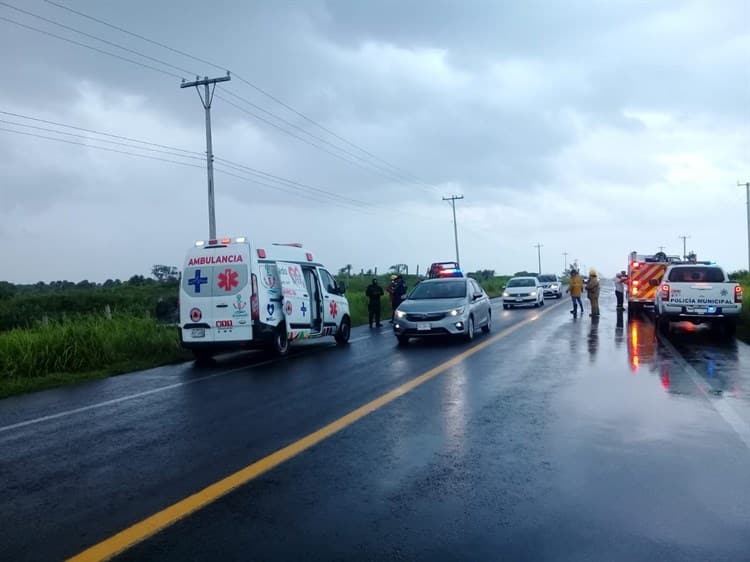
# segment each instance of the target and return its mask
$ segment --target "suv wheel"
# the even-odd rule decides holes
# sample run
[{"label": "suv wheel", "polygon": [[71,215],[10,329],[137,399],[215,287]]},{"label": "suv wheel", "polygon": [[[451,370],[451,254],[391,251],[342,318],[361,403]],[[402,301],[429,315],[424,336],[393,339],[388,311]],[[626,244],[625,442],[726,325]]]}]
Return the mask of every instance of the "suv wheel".
[{"label": "suv wheel", "polygon": [[351,331],[351,323],[348,317],[345,317],[341,322],[339,329],[336,331],[335,338],[336,342],[341,345],[347,344],[349,340]]}]

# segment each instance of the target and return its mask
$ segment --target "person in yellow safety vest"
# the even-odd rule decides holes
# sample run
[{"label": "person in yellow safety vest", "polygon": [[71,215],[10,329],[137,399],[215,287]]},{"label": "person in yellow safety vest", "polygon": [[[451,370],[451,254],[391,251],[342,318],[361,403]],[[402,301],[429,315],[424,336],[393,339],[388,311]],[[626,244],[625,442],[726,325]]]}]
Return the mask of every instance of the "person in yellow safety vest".
[{"label": "person in yellow safety vest", "polygon": [[571,297],[573,308],[570,312],[575,316],[577,316],[577,310],[580,305],[582,315],[584,310],[581,298],[583,291],[583,281],[576,269],[572,269],[570,273],[570,281],[567,290]]},{"label": "person in yellow safety vest", "polygon": [[598,317],[600,314],[598,301],[600,292],[600,285],[596,271],[591,269],[589,273],[589,278],[585,286],[588,297],[591,303],[591,317]]}]

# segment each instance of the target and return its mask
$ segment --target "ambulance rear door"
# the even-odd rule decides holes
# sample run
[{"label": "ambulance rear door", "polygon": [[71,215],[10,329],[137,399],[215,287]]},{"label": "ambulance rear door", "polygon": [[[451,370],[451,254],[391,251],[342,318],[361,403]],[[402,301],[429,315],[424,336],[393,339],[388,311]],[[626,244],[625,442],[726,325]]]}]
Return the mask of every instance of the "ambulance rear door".
[{"label": "ambulance rear door", "polygon": [[252,324],[250,314],[251,287],[250,282],[250,254],[248,245],[240,243],[230,243],[194,248],[189,252],[183,274],[181,289],[181,319],[184,343],[215,343],[245,341],[252,340]]}]

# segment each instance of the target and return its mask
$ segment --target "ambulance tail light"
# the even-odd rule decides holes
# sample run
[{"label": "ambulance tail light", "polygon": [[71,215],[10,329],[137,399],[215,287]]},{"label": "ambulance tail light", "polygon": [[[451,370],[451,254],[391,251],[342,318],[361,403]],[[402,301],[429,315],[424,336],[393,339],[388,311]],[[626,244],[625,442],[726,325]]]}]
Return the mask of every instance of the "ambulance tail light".
[{"label": "ambulance tail light", "polygon": [[257,250],[257,254],[260,259],[265,259],[267,255],[265,249],[258,248]]},{"label": "ambulance tail light", "polygon": [[255,274],[251,274],[251,285],[252,293],[250,301],[251,305],[251,314],[253,320],[259,320],[259,302],[258,297],[257,278]]},{"label": "ambulance tail light", "polygon": [[669,301],[670,297],[670,286],[666,284],[663,284],[661,288],[661,296],[662,300],[667,301]]},{"label": "ambulance tail light", "polygon": [[743,287],[738,285],[734,289],[734,297],[735,303],[742,303],[743,301]]}]

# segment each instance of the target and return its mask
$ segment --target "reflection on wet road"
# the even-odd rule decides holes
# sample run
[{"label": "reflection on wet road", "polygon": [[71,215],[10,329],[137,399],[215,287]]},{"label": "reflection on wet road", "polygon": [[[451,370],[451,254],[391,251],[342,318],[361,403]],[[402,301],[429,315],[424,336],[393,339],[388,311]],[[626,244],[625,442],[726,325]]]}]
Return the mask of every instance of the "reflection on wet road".
[{"label": "reflection on wet road", "polygon": [[[648,315],[617,314],[612,293],[603,290],[601,318],[570,316],[567,303],[538,309],[503,311],[496,302],[493,335],[478,335],[474,343],[418,340],[406,348],[396,347],[392,333],[357,330],[350,349],[311,346],[286,361],[264,364],[247,358],[229,357],[207,373],[183,366],[0,404],[0,427],[50,412],[76,408],[100,395],[106,399],[184,381],[173,388],[0,433],[3,460],[0,466],[0,541],[11,558],[56,559],[76,553],[285,447],[293,446],[312,431],[346,419],[347,414],[405,385],[409,389],[317,443],[120,554],[121,559],[396,560],[748,560],[750,543],[750,345],[717,340],[703,330],[677,325],[668,338],[658,337]],[[418,376],[433,373],[420,384],[409,386]]]}]

